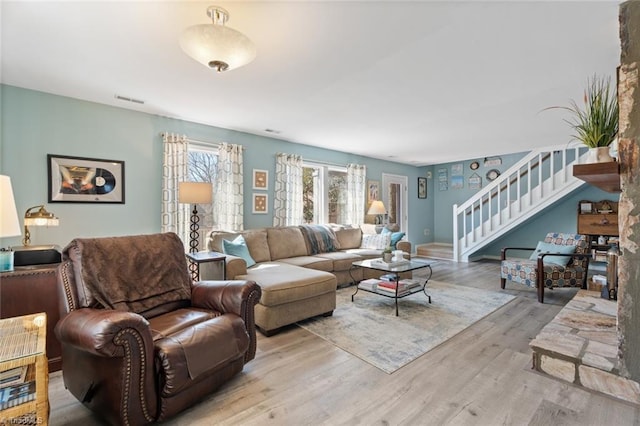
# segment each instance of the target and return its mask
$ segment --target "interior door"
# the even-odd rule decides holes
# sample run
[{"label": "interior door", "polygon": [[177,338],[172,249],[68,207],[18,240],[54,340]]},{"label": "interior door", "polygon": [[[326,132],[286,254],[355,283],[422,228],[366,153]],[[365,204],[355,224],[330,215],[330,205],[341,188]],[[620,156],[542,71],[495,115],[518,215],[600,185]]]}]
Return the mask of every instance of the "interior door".
[{"label": "interior door", "polygon": [[408,179],[406,176],[387,174],[382,173],[382,200],[388,212],[387,219],[387,223],[392,224],[397,223],[401,231],[408,232],[408,204],[407,195]]}]

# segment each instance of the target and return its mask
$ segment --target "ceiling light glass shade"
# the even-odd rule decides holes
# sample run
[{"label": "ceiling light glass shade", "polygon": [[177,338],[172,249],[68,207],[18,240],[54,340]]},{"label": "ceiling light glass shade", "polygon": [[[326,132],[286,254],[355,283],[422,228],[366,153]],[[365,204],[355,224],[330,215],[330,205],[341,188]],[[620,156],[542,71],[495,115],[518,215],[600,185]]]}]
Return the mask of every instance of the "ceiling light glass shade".
[{"label": "ceiling light glass shade", "polygon": [[230,70],[243,66],[252,61],[256,55],[256,48],[249,38],[238,31],[224,25],[229,16],[227,10],[214,6],[207,8],[207,14],[212,20],[212,24],[206,24],[191,26],[183,32],[180,38],[180,46],[187,55],[206,66],[219,72]]}]

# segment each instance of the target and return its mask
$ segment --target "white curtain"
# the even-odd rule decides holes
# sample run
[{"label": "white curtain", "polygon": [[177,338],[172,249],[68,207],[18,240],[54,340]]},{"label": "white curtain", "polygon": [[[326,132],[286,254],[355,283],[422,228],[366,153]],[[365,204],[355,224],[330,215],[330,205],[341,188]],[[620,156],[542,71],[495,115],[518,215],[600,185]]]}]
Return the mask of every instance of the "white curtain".
[{"label": "white curtain", "polygon": [[178,182],[187,181],[188,179],[187,171],[188,159],[188,144],[184,135],[176,135],[172,133],[163,133],[163,158],[162,181],[161,218],[161,232],[175,232],[181,239],[187,248],[188,247],[189,237],[188,219],[190,216],[190,205],[178,203]]},{"label": "white curtain", "polygon": [[282,226],[299,225],[303,223],[303,206],[302,199],[303,195],[302,180],[302,160],[301,156],[278,153],[276,157],[273,223],[274,226]]},{"label": "white curtain", "polygon": [[214,195],[214,205],[213,209],[214,221],[218,229],[229,231],[239,231],[243,230],[243,147],[240,145],[225,143],[221,143],[219,149]]},{"label": "white curtain", "polygon": [[366,203],[366,166],[354,164],[347,164],[347,223],[357,225],[364,224]]}]

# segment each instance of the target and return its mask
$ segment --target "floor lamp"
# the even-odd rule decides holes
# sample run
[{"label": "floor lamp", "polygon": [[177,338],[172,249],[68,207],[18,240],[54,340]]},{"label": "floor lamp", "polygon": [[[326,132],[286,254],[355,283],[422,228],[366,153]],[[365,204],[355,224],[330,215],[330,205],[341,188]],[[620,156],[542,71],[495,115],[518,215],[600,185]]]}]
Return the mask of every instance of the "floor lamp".
[{"label": "floor lamp", "polygon": [[[210,204],[212,201],[212,187],[211,183],[205,182],[180,182],[178,189],[178,199],[179,203],[192,204],[193,208],[190,219],[190,230],[189,253],[194,253],[198,252],[199,236],[199,218],[197,208],[197,204]],[[189,268],[192,276],[195,280],[198,275],[197,263],[191,262]]]}]

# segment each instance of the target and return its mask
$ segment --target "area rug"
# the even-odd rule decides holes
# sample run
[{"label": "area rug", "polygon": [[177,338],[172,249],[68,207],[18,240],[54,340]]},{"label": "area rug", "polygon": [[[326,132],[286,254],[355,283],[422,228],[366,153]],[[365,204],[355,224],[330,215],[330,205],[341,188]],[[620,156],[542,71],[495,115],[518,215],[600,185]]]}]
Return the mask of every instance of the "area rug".
[{"label": "area rug", "polygon": [[353,303],[350,296],[355,292],[355,287],[340,288],[337,293],[337,305],[332,317],[319,317],[299,322],[298,325],[382,370],[390,374],[449,339],[515,298],[508,294],[434,281],[428,281],[427,292],[432,297],[432,304],[428,303],[427,298],[422,292],[411,295],[399,300],[399,316],[395,317],[395,307],[393,299],[360,290],[355,296]]}]

